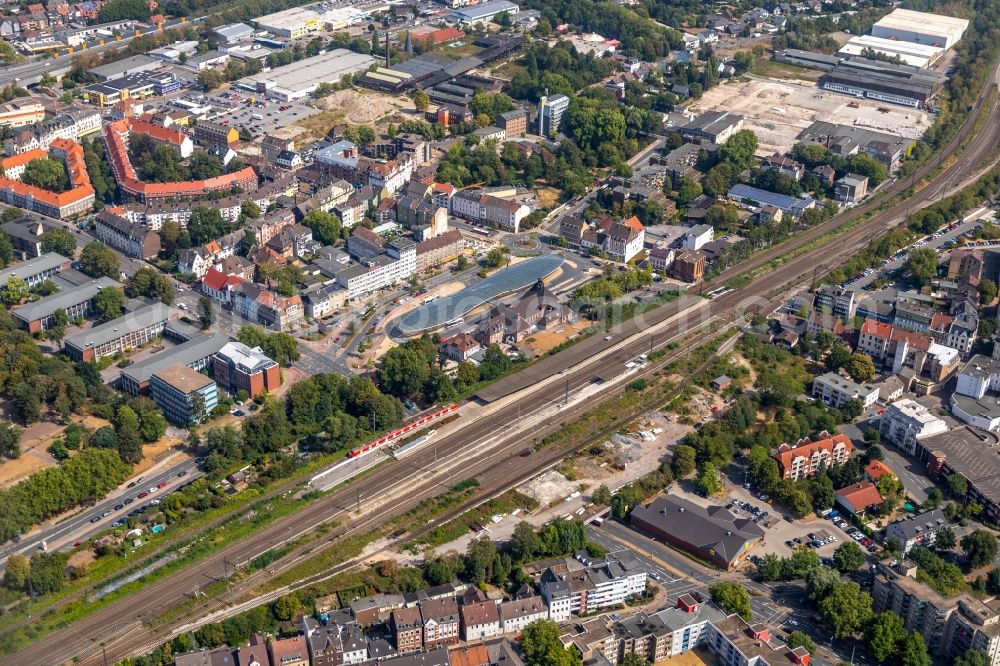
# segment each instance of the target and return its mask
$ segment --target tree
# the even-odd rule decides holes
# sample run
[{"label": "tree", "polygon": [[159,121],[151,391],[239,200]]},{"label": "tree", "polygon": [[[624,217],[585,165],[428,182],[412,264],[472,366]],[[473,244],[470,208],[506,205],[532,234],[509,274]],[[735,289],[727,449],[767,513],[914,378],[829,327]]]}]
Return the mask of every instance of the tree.
[{"label": "tree", "polygon": [[606,485],[602,483],[592,494],[591,499],[595,504],[604,505],[610,504],[612,498],[612,494]]},{"label": "tree", "polygon": [[426,111],[429,105],[430,98],[427,93],[422,90],[417,90],[413,96],[413,100],[416,110],[421,111]]},{"label": "tree", "polygon": [[20,592],[24,590],[26,586],[29,574],[29,559],[20,553],[14,553],[6,560],[4,576],[4,586],[13,591]]},{"label": "tree", "polygon": [[391,394],[401,398],[413,398],[418,396],[430,375],[430,368],[427,357],[419,350],[405,345],[391,348],[385,355],[378,373],[380,384]]},{"label": "tree", "polygon": [[752,130],[740,130],[732,135],[718,150],[720,161],[731,163],[737,172],[743,171],[753,163],[754,155],[758,146],[758,139]]},{"label": "tree", "polygon": [[223,219],[219,210],[200,205],[193,207],[187,228],[191,243],[195,245],[200,245],[232,231],[230,225]]},{"label": "tree", "polygon": [[951,527],[945,526],[936,531],[933,544],[935,549],[942,551],[948,551],[953,549],[957,542],[956,536],[954,531]]},{"label": "tree", "polygon": [[478,585],[492,578],[490,570],[497,554],[496,547],[489,535],[485,534],[472,540],[468,544],[466,557],[467,565],[467,573],[474,584]]},{"label": "tree", "polygon": [[987,279],[982,280],[978,286],[978,291],[980,296],[980,300],[983,305],[990,305],[996,298],[998,291],[998,286],[993,280]]},{"label": "tree", "polygon": [[812,601],[817,602],[826,597],[840,582],[840,577],[836,570],[825,566],[821,566],[810,570],[805,576],[807,594]]},{"label": "tree", "polygon": [[479,381],[479,369],[474,363],[467,361],[463,361],[458,364],[456,377],[457,383],[461,386],[470,386]]},{"label": "tree", "polygon": [[125,299],[121,290],[116,287],[106,287],[99,290],[94,298],[94,307],[100,321],[107,322],[121,317],[125,303]]},{"label": "tree", "polygon": [[968,493],[968,483],[963,475],[955,473],[946,478],[945,484],[946,488],[951,496],[956,499],[962,499],[966,497]]},{"label": "tree", "polygon": [[511,554],[516,562],[523,562],[531,559],[538,552],[539,544],[539,539],[532,525],[525,521],[520,521],[515,527],[510,543]]},{"label": "tree", "polygon": [[303,220],[303,224],[312,230],[315,238],[320,242],[329,245],[336,244],[340,239],[342,235],[342,227],[339,218],[332,214],[321,210],[315,210],[307,214]]},{"label": "tree", "polygon": [[749,622],[752,618],[752,613],[749,594],[745,587],[735,582],[725,581],[713,585],[709,589],[712,601],[726,612],[738,614],[744,620]]},{"label": "tree", "polygon": [[910,632],[903,641],[900,652],[900,666],[931,666],[932,662],[928,652],[926,644],[922,636],[916,632]]},{"label": "tree", "polygon": [[682,178],[681,182],[678,188],[676,199],[677,203],[681,206],[685,206],[689,205],[702,194],[703,190],[701,185],[695,181],[687,178]]},{"label": "tree", "polygon": [[915,286],[922,287],[930,283],[931,279],[937,276],[938,259],[935,250],[928,248],[919,248],[911,251],[905,263],[904,268],[907,274],[908,278]]},{"label": "tree", "polygon": [[679,479],[687,477],[696,468],[696,452],[694,448],[690,446],[681,444],[676,447],[672,458],[671,465],[675,478]]},{"label": "tree", "polygon": [[197,311],[200,322],[203,329],[208,329],[212,324],[214,320],[214,314],[212,301],[208,296],[203,296],[199,298],[197,306]]},{"label": "tree", "polygon": [[96,278],[107,276],[117,278],[120,271],[120,264],[118,256],[114,251],[97,241],[88,244],[81,253],[80,262],[83,272],[91,277]]},{"label": "tree", "polygon": [[966,562],[969,568],[978,568],[991,562],[997,557],[997,539],[992,532],[978,529],[965,536],[961,539],[961,545],[966,557]]},{"label": "tree", "polygon": [[838,342],[833,345],[825,360],[825,368],[830,371],[835,371],[846,365],[851,361],[852,353],[850,349],[847,345]]},{"label": "tree", "polygon": [[859,545],[853,541],[846,541],[838,546],[834,553],[833,558],[836,568],[842,573],[846,573],[857,570],[865,561],[865,556],[863,551]]},{"label": "tree", "polygon": [[619,666],[649,666],[650,662],[639,654],[633,653],[629,653],[617,662]]},{"label": "tree", "polygon": [[574,649],[566,649],[560,639],[560,631],[556,623],[551,620],[540,620],[530,624],[523,629],[520,645],[526,666],[578,666],[581,662],[579,655]]},{"label": "tree", "polygon": [[27,163],[20,179],[25,183],[54,192],[62,192],[68,189],[68,177],[65,166],[61,161],[47,157],[33,159]]},{"label": "tree", "polygon": [[301,610],[301,603],[298,596],[294,594],[288,594],[278,598],[273,604],[272,609],[275,618],[279,620],[286,621],[290,620]]},{"label": "tree", "polygon": [[756,563],[758,579],[762,581],[779,581],[782,577],[783,564],[780,557],[773,553],[767,553]]},{"label": "tree", "polygon": [[66,257],[70,258],[74,257],[76,248],[76,241],[72,234],[68,231],[63,229],[53,229],[43,234],[41,242],[41,248],[43,252],[54,252]]},{"label": "tree", "polygon": [[969,650],[954,659],[953,666],[991,666],[992,662],[989,657],[985,652],[973,650]]},{"label": "tree", "polygon": [[871,357],[863,353],[853,353],[848,363],[844,366],[849,375],[857,382],[869,382],[873,380],[876,373],[874,365]]},{"label": "tree", "polygon": [[812,654],[816,654],[816,646],[815,644],[809,635],[799,630],[797,630],[790,633],[786,641],[787,647],[790,649],[794,649],[798,647],[803,647]]},{"label": "tree", "polygon": [[218,87],[224,83],[224,77],[222,73],[213,69],[207,69],[199,72],[196,79],[198,84],[202,87],[204,91],[208,92]]},{"label": "tree", "polygon": [[204,395],[196,390],[191,394],[189,407],[191,423],[201,423],[208,416],[207,407]]},{"label": "tree", "polygon": [[495,268],[501,266],[506,260],[506,254],[502,247],[493,247],[487,254],[485,260],[486,266]]},{"label": "tree", "polygon": [[853,634],[865,626],[872,616],[872,598],[868,593],[863,591],[857,583],[853,582],[838,583],[826,597],[819,602],[818,607],[824,622],[837,638],[845,638]]},{"label": "tree", "polygon": [[143,0],[111,0],[100,8],[97,19],[99,23],[114,22],[129,19],[141,21],[146,21],[150,18],[151,14],[148,3]]},{"label": "tree", "polygon": [[365,148],[376,141],[377,137],[375,131],[372,127],[365,125],[349,126],[344,132],[344,138],[356,144],[362,148]]},{"label": "tree", "polygon": [[882,663],[890,659],[898,650],[900,644],[906,636],[906,631],[901,617],[890,611],[886,611],[875,616],[866,629],[865,634],[867,644],[870,652],[877,662]]},{"label": "tree", "polygon": [[14,276],[8,278],[2,292],[2,302],[9,307],[19,304],[30,296],[30,290],[26,283],[22,279]]},{"label": "tree", "polygon": [[126,294],[130,297],[145,297],[157,299],[168,305],[173,303],[175,296],[175,290],[169,278],[153,269],[146,267],[142,267],[129,279],[126,289]]},{"label": "tree", "polygon": [[713,464],[706,462],[699,471],[695,481],[696,490],[705,497],[710,497],[723,491],[723,484],[720,478],[720,474]]},{"label": "tree", "polygon": [[142,438],[140,432],[140,425],[138,416],[133,409],[126,404],[118,409],[115,420],[115,426],[117,437],[117,448],[122,461],[128,464],[135,464],[142,460],[143,456],[142,449]]}]

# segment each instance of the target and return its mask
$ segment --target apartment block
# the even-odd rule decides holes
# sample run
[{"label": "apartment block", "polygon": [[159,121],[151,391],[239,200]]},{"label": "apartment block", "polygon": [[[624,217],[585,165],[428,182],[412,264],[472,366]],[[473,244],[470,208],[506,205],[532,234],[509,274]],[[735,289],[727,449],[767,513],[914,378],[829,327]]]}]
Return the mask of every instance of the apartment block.
[{"label": "apartment block", "polygon": [[839,408],[850,400],[856,399],[860,401],[864,409],[871,407],[878,400],[878,387],[872,384],[855,382],[834,372],[829,372],[815,378],[811,395],[829,405]]},{"label": "apartment block", "polygon": [[420,611],[423,625],[423,642],[426,650],[444,645],[453,645],[458,643],[459,639],[460,617],[458,604],[454,597],[439,599],[427,599],[419,602],[418,606]]},{"label": "apartment block", "polygon": [[948,427],[945,421],[931,413],[927,408],[911,399],[903,399],[893,403],[887,408],[880,421],[879,428],[882,438],[910,454],[916,454],[918,440],[948,431]]},{"label": "apartment block", "polygon": [[821,469],[827,469],[833,466],[844,464],[850,457],[853,447],[849,438],[842,434],[830,435],[824,432],[817,439],[803,438],[793,444],[784,443],[769,454],[778,462],[783,478],[797,480],[813,476]]},{"label": "apartment block", "polygon": [[605,562],[596,565],[574,570],[566,566],[550,567],[542,574],[541,581],[542,596],[550,606],[550,616],[557,621],[561,620],[555,616],[566,612],[584,615],[605,608],[622,604],[628,599],[645,591],[647,573],[633,554],[621,553],[616,555],[608,555]]},{"label": "apartment block", "polygon": [[95,222],[95,232],[98,240],[128,256],[145,260],[155,258],[160,251],[161,243],[159,234],[139,222],[131,222],[126,218],[116,214],[107,209],[103,209],[97,216]]},{"label": "apartment block", "polygon": [[523,630],[525,626],[539,620],[549,618],[549,610],[542,597],[538,596],[529,596],[508,601],[500,604],[499,609],[502,633],[518,633]]}]

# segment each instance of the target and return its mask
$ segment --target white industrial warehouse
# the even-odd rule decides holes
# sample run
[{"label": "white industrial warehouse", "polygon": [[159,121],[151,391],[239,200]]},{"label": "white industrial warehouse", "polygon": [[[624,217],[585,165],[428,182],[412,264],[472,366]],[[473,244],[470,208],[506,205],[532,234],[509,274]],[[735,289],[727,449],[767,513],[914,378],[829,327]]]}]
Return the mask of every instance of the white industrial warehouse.
[{"label": "white industrial warehouse", "polygon": [[382,62],[382,60],[368,55],[354,53],[345,49],[335,49],[330,52],[302,60],[291,64],[243,78],[237,83],[240,87],[265,94],[269,97],[281,101],[292,101],[310,96],[320,83],[338,83],[346,75],[365,71],[373,64]]},{"label": "white industrial warehouse", "polygon": [[311,7],[296,7],[260,17],[254,21],[257,26],[279,36],[291,38],[297,38],[323,28],[330,30],[340,29],[363,21],[371,10],[363,10],[350,6],[327,9],[323,4]]},{"label": "white industrial warehouse", "polygon": [[873,25],[871,32],[871,36],[892,40],[897,40],[949,49],[959,42],[969,24],[968,20],[936,14],[902,9],[896,9]]},{"label": "white industrial warehouse", "polygon": [[923,68],[929,67],[944,53],[945,49],[941,47],[865,35],[852,37],[836,54],[842,56],[864,56],[867,50],[890,57],[897,57],[905,64]]}]

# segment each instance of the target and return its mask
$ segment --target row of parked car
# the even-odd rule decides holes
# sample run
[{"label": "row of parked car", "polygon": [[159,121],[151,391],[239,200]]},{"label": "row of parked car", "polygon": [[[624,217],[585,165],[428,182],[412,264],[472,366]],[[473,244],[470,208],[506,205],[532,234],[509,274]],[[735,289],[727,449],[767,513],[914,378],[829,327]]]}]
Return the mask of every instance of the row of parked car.
[{"label": "row of parked car", "polygon": [[736,499],[725,507],[735,515],[740,515],[741,511],[745,511],[750,518],[756,523],[767,518],[770,514],[769,511],[760,508],[747,501]]}]

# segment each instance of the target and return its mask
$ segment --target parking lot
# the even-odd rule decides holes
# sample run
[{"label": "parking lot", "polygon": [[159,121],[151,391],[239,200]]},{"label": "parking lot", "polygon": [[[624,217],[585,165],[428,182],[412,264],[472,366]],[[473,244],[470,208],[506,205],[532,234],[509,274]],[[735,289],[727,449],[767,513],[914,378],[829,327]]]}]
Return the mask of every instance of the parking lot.
[{"label": "parking lot", "polygon": [[[252,93],[234,88],[207,94],[206,99],[219,111],[213,121],[238,128],[245,127],[256,137],[272,133],[280,127],[291,124],[303,118],[319,113],[318,109],[311,107],[300,101],[288,102],[277,102],[266,98],[256,93]],[[248,102],[253,99],[253,103]]]}]

